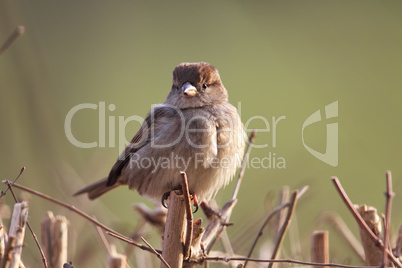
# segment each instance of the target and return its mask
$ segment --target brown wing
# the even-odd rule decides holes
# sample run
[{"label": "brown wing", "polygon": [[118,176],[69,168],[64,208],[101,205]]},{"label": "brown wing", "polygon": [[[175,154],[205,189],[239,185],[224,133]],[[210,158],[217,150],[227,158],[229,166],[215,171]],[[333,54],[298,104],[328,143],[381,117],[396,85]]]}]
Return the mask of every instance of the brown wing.
[{"label": "brown wing", "polygon": [[111,186],[115,184],[120,176],[122,170],[125,166],[130,160],[131,155],[135,153],[149,142],[150,138],[150,130],[152,123],[150,119],[150,115],[148,115],[141,127],[135,135],[131,141],[126,147],[119,157],[115,164],[113,166],[109,174],[107,182],[107,186]]},{"label": "brown wing", "polygon": [[111,186],[115,184],[118,180],[121,174],[122,170],[130,160],[131,155],[135,153],[140,149],[149,143],[152,138],[152,135],[155,122],[162,117],[169,118],[177,116],[177,109],[165,105],[161,105],[154,108],[148,115],[144,121],[139,131],[135,135],[130,143],[121,154],[116,162],[112,168],[109,174],[107,182],[107,186]]}]

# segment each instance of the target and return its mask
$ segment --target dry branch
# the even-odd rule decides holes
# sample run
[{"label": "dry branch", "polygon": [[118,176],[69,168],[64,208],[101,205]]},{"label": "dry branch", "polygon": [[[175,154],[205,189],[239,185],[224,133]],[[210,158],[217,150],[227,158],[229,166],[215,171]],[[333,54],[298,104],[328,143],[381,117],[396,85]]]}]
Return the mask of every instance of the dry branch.
[{"label": "dry branch", "polygon": [[395,245],[395,249],[393,251],[395,256],[400,259],[401,263],[402,261],[402,224],[399,228],[398,234]]},{"label": "dry branch", "polygon": [[161,235],[163,235],[166,222],[166,210],[160,206],[159,206],[152,210],[146,205],[142,203],[138,203],[133,205],[133,209],[137,211],[141,216],[144,220],[144,223],[137,227],[137,232],[142,228],[145,223],[149,223],[150,225],[155,227]]},{"label": "dry branch", "polygon": [[15,30],[3,44],[0,48],[0,56],[8,49],[17,38],[25,32],[25,30],[24,26],[18,26]]},{"label": "dry branch", "polygon": [[325,264],[319,263],[311,262],[295,260],[291,259],[278,259],[274,260],[270,259],[259,259],[255,258],[239,257],[205,257],[202,261],[228,262],[239,261],[244,261],[260,263],[283,263],[296,264],[314,266],[326,266],[331,267],[352,268],[370,268],[368,267],[377,268],[382,268],[379,266],[357,266],[340,264],[330,263],[323,263]]},{"label": "dry branch", "polygon": [[[363,228],[359,228],[362,243],[365,254],[366,265],[371,265],[378,266],[382,264],[383,256],[383,250],[377,247],[375,243]],[[381,218],[377,214],[377,209],[366,205],[359,206],[355,206],[357,211],[363,219],[365,223],[369,226],[370,230],[373,231],[376,236],[380,237],[382,232],[382,227]]]},{"label": "dry branch", "polygon": [[386,175],[386,190],[385,194],[386,198],[385,215],[384,230],[384,248],[383,255],[382,266],[385,267],[388,265],[388,257],[386,253],[387,247],[388,247],[389,237],[389,229],[391,216],[390,211],[391,213],[391,201],[394,194],[392,190],[392,179],[391,172],[387,170]]},{"label": "dry branch", "polygon": [[331,212],[326,212],[322,217],[323,219],[333,226],[336,230],[346,241],[351,247],[356,254],[362,261],[364,264],[365,262],[365,256],[363,248],[360,243],[353,234],[345,223],[340,216],[335,213]]},{"label": "dry branch", "polygon": [[191,209],[191,202],[189,190],[187,177],[185,172],[181,172],[182,182],[182,190],[184,198],[184,202],[186,214],[186,218],[187,220],[185,240],[183,251],[183,259],[185,260],[189,258],[190,254],[192,238],[193,228],[193,215]]},{"label": "dry branch", "polygon": [[[311,261],[317,263],[328,263],[329,261],[329,248],[328,235],[328,231],[316,231],[312,234],[311,255]],[[328,266],[322,266],[319,268],[325,268]]]},{"label": "dry branch", "polygon": [[[289,225],[296,203],[298,195],[298,190],[294,190],[296,191],[293,191],[291,197],[289,201],[289,205],[286,217],[282,226],[280,230],[279,235],[274,248],[271,259],[276,259],[286,231]],[[273,266],[274,262],[270,262],[272,263],[269,263],[268,268],[274,267]]]},{"label": "dry branch", "polygon": [[[293,191],[292,196],[292,197],[289,201],[278,206],[273,210],[271,212],[266,218],[260,228],[251,246],[247,255],[247,258],[250,258],[260,237],[263,235],[263,231],[269,222],[272,218],[274,216],[279,213],[285,208],[290,207],[288,206],[293,206],[293,202],[297,201],[292,199],[294,194],[294,192]],[[298,194],[298,198],[299,198],[308,190],[308,186],[304,186],[299,192]],[[280,228],[278,231],[277,239],[277,243],[278,243],[281,236],[280,233]],[[285,222],[287,218],[283,219],[282,226],[283,227],[286,222]],[[246,260],[245,264],[244,262],[244,267],[246,267],[248,261]],[[290,216],[289,215],[289,208],[288,211],[287,216]]]},{"label": "dry branch", "polygon": [[209,206],[201,204],[205,214],[208,218],[208,224],[206,228],[205,227],[205,232],[202,238],[202,242],[204,246],[206,254],[208,254],[215,242],[221,234],[225,229],[228,224],[233,208],[237,202],[237,197],[247,164],[248,158],[257,133],[255,128],[250,135],[248,141],[242,161],[237,180],[233,191],[231,200],[227,201],[223,206],[220,212],[216,212],[212,210]]},{"label": "dry branch", "polygon": [[[104,230],[109,234],[141,249],[149,252],[154,253],[149,247],[142,245],[123,235],[122,235],[110,228],[78,209],[73,206],[60,201],[49,196],[24,186],[14,183],[12,186],[22,190],[30,193],[46,200],[61,206],[70,210],[89,221],[98,226]],[[6,180],[2,183],[9,184],[11,183],[10,182]]]},{"label": "dry branch", "polygon": [[5,230],[3,225],[1,223],[0,226],[0,264],[2,260],[3,259],[5,254],[5,250],[7,238],[7,234]]},{"label": "dry branch", "polygon": [[13,251],[15,247],[16,243],[16,237],[14,236],[10,236],[12,237],[8,237],[8,240],[5,249],[4,257],[1,262],[0,267],[0,268],[4,268],[9,267],[10,262],[12,258]]},{"label": "dry branch", "polygon": [[[202,242],[204,246],[205,251],[208,255],[214,243],[221,233],[227,224],[227,219],[231,213],[234,207],[237,202],[237,199],[233,200],[230,200],[225,203],[222,209],[219,213],[213,211],[211,214],[207,215],[208,219],[208,223],[205,229],[204,235],[202,237]],[[205,202],[202,207],[205,212]]]},{"label": "dry branch", "polygon": [[[263,234],[263,231],[272,218],[277,214],[283,209],[289,206],[289,203],[285,203],[275,208],[266,218],[258,231],[256,236],[251,246],[247,255],[247,258],[250,258],[252,253],[254,250],[257,243],[259,239]],[[247,262],[246,260],[246,263],[243,265],[246,266]]]},{"label": "dry branch", "polygon": [[[167,217],[163,242],[162,256],[171,267],[178,268],[182,267],[183,261],[183,239],[185,232],[186,228],[185,221],[185,206],[183,197],[176,194],[174,190],[170,194],[169,199]],[[165,263],[161,263],[161,268],[167,267]]]},{"label": "dry branch", "polygon": [[[39,251],[41,255],[43,264],[45,268],[48,268],[48,265],[47,260],[39,242],[35,233],[31,227],[28,221],[26,221],[26,224],[30,232],[33,237]],[[5,182],[8,186],[8,187],[5,192],[2,192],[2,194],[5,194],[9,189],[16,203],[20,202],[17,199],[16,195],[15,195],[13,190],[12,187],[21,175],[26,169],[25,167],[22,167],[19,173],[12,183],[8,182],[10,181],[5,181]]]},{"label": "dry branch", "polygon": [[46,257],[49,262],[49,267],[61,267],[67,260],[68,234],[68,223],[67,219],[63,216],[57,216],[55,217],[51,211],[47,211],[46,215],[41,224],[41,238],[44,252]]},{"label": "dry branch", "polygon": [[254,144],[254,141],[257,133],[256,129],[253,129],[253,130],[248,138],[248,141],[247,146],[245,150],[245,154],[244,154],[239,173],[234,190],[232,194],[232,200],[236,199],[239,191],[243,176],[244,176],[245,170],[251,149],[252,149],[252,144]]},{"label": "dry branch", "polygon": [[25,230],[28,214],[28,202],[22,202],[20,203],[15,203],[13,211],[9,231],[9,237],[15,237],[15,244],[13,248],[10,248],[12,252],[11,255],[11,259],[8,265],[9,268],[18,268],[20,264],[21,260],[21,254],[24,240]]},{"label": "dry branch", "polygon": [[109,250],[110,250],[108,256],[108,268],[124,268],[128,267],[127,264],[126,256],[122,254],[117,253],[117,252],[116,248],[114,244],[111,244]]},{"label": "dry branch", "polygon": [[[356,221],[359,226],[359,228],[365,230],[365,231],[369,236],[375,244],[379,248],[384,250],[384,245],[383,241],[374,234],[357,211],[341,185],[338,179],[339,178],[333,177],[332,180],[337,190],[347,207],[349,209]],[[385,250],[386,252],[389,257],[392,261],[395,266],[399,268],[402,268],[402,264],[397,260],[390,250],[386,249]]]}]

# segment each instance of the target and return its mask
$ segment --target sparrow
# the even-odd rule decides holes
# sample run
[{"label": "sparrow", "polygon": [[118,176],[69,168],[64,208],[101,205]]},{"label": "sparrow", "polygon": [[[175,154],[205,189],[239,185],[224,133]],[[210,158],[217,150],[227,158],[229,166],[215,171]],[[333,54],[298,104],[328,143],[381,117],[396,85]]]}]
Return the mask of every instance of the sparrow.
[{"label": "sparrow", "polygon": [[119,186],[126,185],[131,189],[136,189],[140,195],[159,201],[163,195],[173,190],[181,189],[181,171],[186,171],[190,193],[196,195],[199,201],[208,201],[216,194],[219,189],[228,184],[235,174],[243,158],[246,136],[241,120],[236,108],[228,102],[228,94],[221,80],[217,69],[208,63],[204,62],[196,63],[182,63],[174,68],[171,89],[164,103],[154,106],[148,114],[141,127],[116,161],[107,177],[80,190],[75,195],[86,193],[90,199],[94,199]]}]

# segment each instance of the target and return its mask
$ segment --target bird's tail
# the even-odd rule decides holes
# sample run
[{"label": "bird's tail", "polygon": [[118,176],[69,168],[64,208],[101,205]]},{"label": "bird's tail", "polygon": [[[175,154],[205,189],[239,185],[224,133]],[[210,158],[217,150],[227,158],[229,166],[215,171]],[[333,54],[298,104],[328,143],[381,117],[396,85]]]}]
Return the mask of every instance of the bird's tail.
[{"label": "bird's tail", "polygon": [[74,196],[75,196],[86,193],[88,194],[88,198],[92,200],[119,186],[121,184],[115,184],[111,186],[107,186],[108,177],[103,179],[98,181],[90,185],[89,185],[75,193],[74,192]]}]

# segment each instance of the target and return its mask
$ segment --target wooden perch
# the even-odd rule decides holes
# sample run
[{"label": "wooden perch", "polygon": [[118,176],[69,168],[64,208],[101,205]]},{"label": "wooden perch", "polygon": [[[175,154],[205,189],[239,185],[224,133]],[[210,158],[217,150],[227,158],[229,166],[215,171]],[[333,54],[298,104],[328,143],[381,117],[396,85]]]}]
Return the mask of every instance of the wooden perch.
[{"label": "wooden perch", "polygon": [[43,248],[44,253],[49,263],[49,267],[62,267],[63,263],[67,262],[67,256],[68,238],[67,234],[68,226],[67,228],[68,223],[67,219],[63,216],[58,216],[54,217],[53,213],[50,211],[48,211],[44,219],[41,223],[41,237]]},{"label": "wooden perch", "polygon": [[[185,209],[184,198],[182,195],[178,195],[174,190],[170,194],[169,199],[167,216],[165,230],[163,240],[163,244],[162,255],[168,264],[173,268],[181,268],[183,263],[183,248],[184,238],[186,230]],[[161,268],[165,268],[168,267],[165,263],[161,263]]]},{"label": "wooden perch", "polygon": [[[317,263],[329,263],[329,248],[328,235],[328,231],[316,231],[312,234],[311,255],[311,261]],[[323,268],[328,268],[328,266],[318,266],[316,267]]]},{"label": "wooden perch", "polygon": [[25,230],[28,214],[28,202],[22,202],[20,203],[15,203],[13,211],[9,231],[9,237],[6,248],[5,255],[3,259],[0,267],[17,268],[21,266],[21,254],[24,240]]}]

